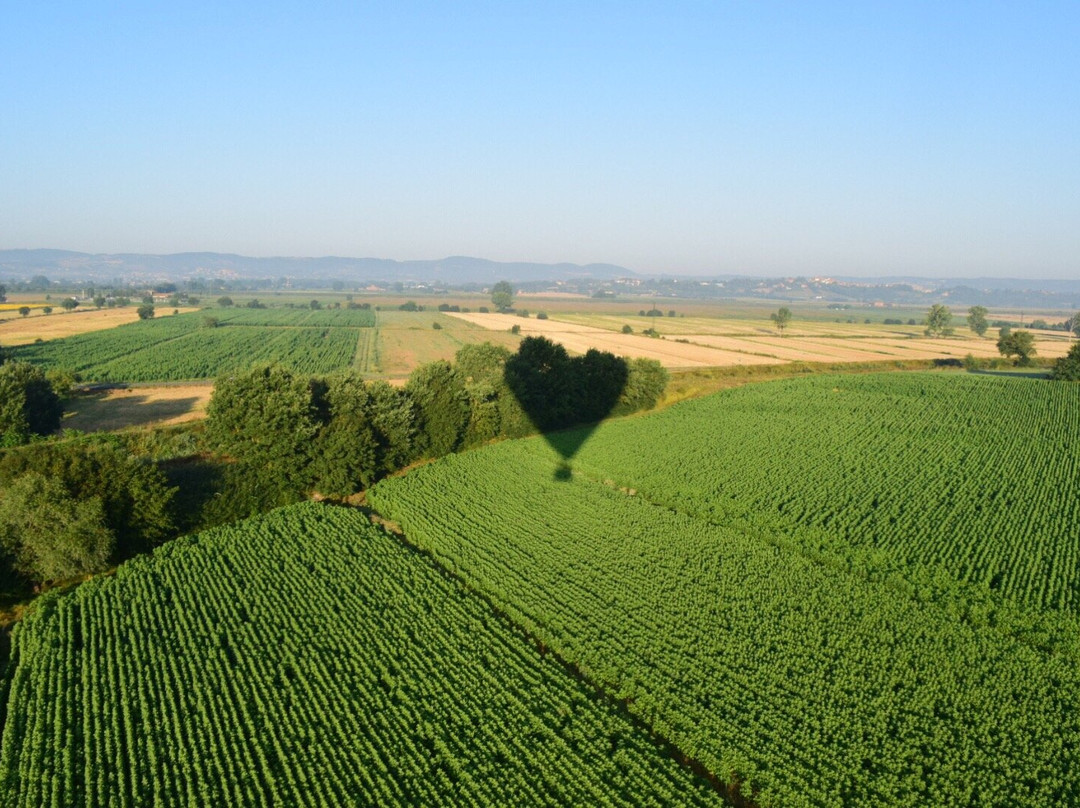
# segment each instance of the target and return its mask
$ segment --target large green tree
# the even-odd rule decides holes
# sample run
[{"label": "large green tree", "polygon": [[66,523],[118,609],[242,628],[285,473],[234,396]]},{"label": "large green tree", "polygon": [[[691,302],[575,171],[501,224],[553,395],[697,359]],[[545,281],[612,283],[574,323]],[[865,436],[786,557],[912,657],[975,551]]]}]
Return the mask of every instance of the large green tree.
[{"label": "large green tree", "polygon": [[1069,328],[1076,337],[1080,338],[1080,312],[1077,312],[1068,322]]},{"label": "large green tree", "polygon": [[952,318],[952,314],[948,307],[941,304],[934,304],[928,312],[925,324],[925,335],[937,337],[948,335],[952,333],[952,329],[950,325]]},{"label": "large green tree", "polygon": [[989,323],[987,319],[988,310],[985,307],[976,305],[969,308],[968,312],[967,321],[969,328],[981,338],[989,328]]},{"label": "large green tree", "polygon": [[422,451],[432,457],[439,457],[450,453],[460,448],[470,414],[468,398],[462,377],[448,361],[437,361],[415,368],[404,387],[415,403],[421,417]]},{"label": "large green tree", "polygon": [[26,362],[9,362],[0,366],[0,446],[15,446],[26,442],[34,435],[46,435],[56,431],[59,427],[63,411],[62,405],[52,386],[41,369]]},{"label": "large green tree", "polygon": [[1080,381],[1080,342],[1072,345],[1067,355],[1056,360],[1050,378],[1061,381]]},{"label": "large green tree", "polygon": [[493,305],[500,311],[504,311],[509,309],[513,306],[514,287],[507,281],[498,281],[492,288],[492,292],[491,297]]},{"label": "large green tree", "polygon": [[311,482],[308,466],[314,441],[320,426],[312,382],[279,365],[260,365],[249,370],[219,377],[207,409],[206,431],[208,439],[216,450],[237,460],[257,476],[261,483],[280,492],[298,492],[306,490]]},{"label": "large green tree", "polygon": [[315,489],[325,495],[344,498],[370,486],[378,477],[379,444],[370,417],[372,400],[364,380],[356,373],[346,372],[329,378],[324,383],[319,399],[323,425],[316,438],[311,469]]},{"label": "large green tree", "polygon": [[1027,366],[1031,364],[1031,360],[1036,354],[1034,335],[1030,331],[1017,330],[999,337],[997,344],[999,352],[1006,357],[1016,357],[1014,363],[1019,366]]},{"label": "large green tree", "polygon": [[7,298],[7,291],[6,286],[0,283],[0,303],[6,302]]},{"label": "large green tree", "polygon": [[0,545],[12,557],[17,570],[33,580],[40,582],[60,580],[84,574],[100,572],[107,568],[113,551],[114,537],[106,525],[102,502],[96,498],[79,501],[69,495],[60,481],[32,472],[21,477],[5,488],[0,488]]},{"label": "large green tree", "polygon": [[417,458],[420,435],[419,429],[420,417],[418,408],[410,395],[403,389],[394,387],[381,380],[368,385],[370,400],[368,414],[376,437],[378,448],[378,462],[381,473],[391,473],[403,468]]},{"label": "large green tree", "polygon": [[108,440],[84,440],[75,442],[55,443],[37,443],[6,452],[0,458],[0,486],[10,485],[26,474],[38,473],[62,485],[66,495],[78,503],[98,501],[103,509],[106,526],[116,538],[116,554],[122,558],[146,551],[175,534],[175,525],[172,506],[175,489],[169,487],[162,472],[155,465],[133,459],[119,446]]}]

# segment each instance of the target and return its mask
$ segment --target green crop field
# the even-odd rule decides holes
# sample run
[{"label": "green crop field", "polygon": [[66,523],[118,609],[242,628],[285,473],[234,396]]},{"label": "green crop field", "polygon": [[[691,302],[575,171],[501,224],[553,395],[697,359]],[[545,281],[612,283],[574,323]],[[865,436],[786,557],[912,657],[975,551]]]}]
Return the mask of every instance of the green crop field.
[{"label": "green crop field", "polygon": [[580,682],[550,657],[544,658],[520,632],[423,557],[372,525],[358,512],[307,504],[174,543],[72,593],[44,601],[15,631],[0,752],[0,806],[269,805],[722,805],[711,786],[680,766],[614,705]]},{"label": "green crop field", "polygon": [[[114,382],[174,381],[209,378],[259,362],[277,361],[301,373],[322,374],[349,367],[358,361],[358,351],[365,351],[371,339],[364,334],[375,325],[374,312],[365,310],[246,309],[216,310],[164,317],[128,324],[112,329],[16,348],[16,358],[40,364],[65,367],[80,373],[87,381]],[[206,327],[206,317],[217,319],[217,327]]]},{"label": "green crop field", "polygon": [[452,457],[377,484],[368,499],[410,538],[492,600],[682,750],[721,778],[753,789],[760,805],[1068,805],[1080,801],[1080,634],[1075,619],[1080,488],[1080,389],[1033,380],[915,374],[801,379],[756,385],[600,427],[572,461],[577,473],[567,482],[552,474],[562,459],[542,438],[511,442]]},{"label": "green crop field", "polygon": [[927,565],[956,579],[982,585],[1030,607],[1077,612],[1080,604],[1080,386],[986,375],[883,374],[859,376],[822,376],[756,385],[680,405],[647,419],[648,448],[642,446],[642,425],[635,421],[610,423],[587,442],[575,460],[580,470],[647,492],[649,498],[680,511],[721,523],[739,517],[767,520],[771,528],[807,527],[795,534],[809,546],[828,545],[838,552],[862,551],[880,564]]}]

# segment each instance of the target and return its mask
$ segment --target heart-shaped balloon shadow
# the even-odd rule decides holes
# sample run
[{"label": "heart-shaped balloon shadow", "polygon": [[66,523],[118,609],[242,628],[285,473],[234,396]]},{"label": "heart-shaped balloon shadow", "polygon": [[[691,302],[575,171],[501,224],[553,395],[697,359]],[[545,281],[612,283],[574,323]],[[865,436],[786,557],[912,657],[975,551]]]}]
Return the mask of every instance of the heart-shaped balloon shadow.
[{"label": "heart-shaped balloon shadow", "polygon": [[526,337],[520,344],[518,352],[505,362],[504,380],[535,427],[563,459],[555,473],[556,479],[569,480],[571,475],[570,460],[599,424],[616,407],[630,375],[626,360],[609,353],[591,349],[584,356],[570,357],[563,346],[543,337]]}]

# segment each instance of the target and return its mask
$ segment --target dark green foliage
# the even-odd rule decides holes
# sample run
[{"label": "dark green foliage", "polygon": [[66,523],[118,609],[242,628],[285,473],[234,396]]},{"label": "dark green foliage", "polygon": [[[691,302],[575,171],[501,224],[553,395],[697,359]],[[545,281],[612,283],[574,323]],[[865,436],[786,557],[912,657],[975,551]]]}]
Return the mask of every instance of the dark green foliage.
[{"label": "dark green foliage", "polygon": [[0,303],[6,302],[7,299],[6,294],[7,291],[5,286],[2,284],[0,284]]},{"label": "dark green foliage", "polygon": [[624,324],[621,329],[621,333],[625,334],[629,334],[633,333],[633,328],[628,324]]},{"label": "dark green foliage", "polygon": [[1080,381],[1080,341],[1071,347],[1067,355],[1056,360],[1051,373],[1051,378],[1055,380],[1064,381]]},{"label": "dark green foliage", "polygon": [[416,302],[410,300],[403,303],[398,306],[399,311],[405,311],[414,312],[422,309],[420,308]]},{"label": "dark green foliage", "polygon": [[371,423],[372,398],[362,377],[348,373],[327,378],[321,397],[323,425],[315,441],[311,470],[315,489],[326,496],[346,497],[368,487],[377,477],[379,470],[379,442]]},{"label": "dark green foliage", "polygon": [[13,558],[13,566],[26,577],[37,582],[55,581],[103,571],[107,567],[113,552],[114,536],[107,527],[101,500],[96,497],[78,500],[70,496],[61,481],[30,471],[0,490],[0,547]]},{"label": "dark green foliage", "polygon": [[427,456],[438,457],[455,451],[460,447],[470,415],[468,399],[463,379],[449,362],[439,361],[419,366],[411,373],[405,389],[417,406],[421,422],[422,450]]},{"label": "dark green foliage", "polygon": [[9,362],[0,366],[0,446],[15,446],[26,442],[34,435],[48,435],[59,428],[63,410],[61,402],[41,369],[24,362]]},{"label": "dark green foliage", "polygon": [[29,315],[31,311],[30,307],[26,306],[23,306],[18,309],[20,316],[25,317]]},{"label": "dark green foliage", "polygon": [[377,458],[380,474],[390,473],[406,466],[418,457],[420,432],[419,428],[420,418],[418,409],[406,390],[393,387],[385,382],[379,381],[367,385],[367,389],[370,396],[369,417],[376,439],[377,447]]},{"label": "dark green foliage", "polygon": [[656,360],[641,358],[627,359],[628,375],[615,412],[621,415],[653,408],[659,401],[665,390],[669,379],[668,371]]},{"label": "dark green foliage", "polygon": [[222,308],[226,308],[231,307],[235,304],[231,297],[223,296],[218,298],[216,302],[217,307]]},{"label": "dark green foliage", "polygon": [[1031,332],[1021,330],[1002,335],[997,342],[997,346],[1000,353],[1007,358],[1015,356],[1016,358],[1014,363],[1018,366],[1027,366],[1031,364],[1031,359],[1036,353],[1034,336]]},{"label": "dark green foliage", "polygon": [[512,354],[505,347],[485,343],[465,345],[456,353],[454,364],[455,369],[462,381],[467,397],[470,414],[464,437],[464,446],[476,446],[497,438],[501,435],[512,436],[526,434],[531,430],[527,419],[516,400],[507,388],[503,377],[505,364]]},{"label": "dark green foliage", "polygon": [[152,319],[155,315],[155,310],[153,305],[144,303],[145,304],[139,306],[136,311],[140,320],[147,320]]},{"label": "dark green foliage", "polygon": [[70,312],[79,306],[79,302],[73,298],[68,297],[61,301],[61,307]]},{"label": "dark green foliage", "polygon": [[306,490],[311,481],[307,469],[314,439],[319,429],[312,383],[278,365],[263,365],[244,372],[222,377],[217,380],[207,412],[206,428],[209,441],[216,450],[239,461],[267,484],[284,491]]},{"label": "dark green foliage", "polygon": [[507,384],[538,430],[542,432],[558,429],[573,423],[575,411],[573,398],[574,382],[571,378],[570,357],[563,346],[543,337],[530,336],[522,340],[518,352],[506,361],[504,376]]},{"label": "dark green foliage", "polygon": [[106,526],[116,538],[116,554],[122,558],[148,550],[173,534],[175,527],[170,505],[175,491],[167,485],[164,475],[153,465],[133,460],[126,453],[108,441],[91,440],[71,443],[39,443],[6,452],[0,459],[0,487],[9,486],[25,474],[36,473],[60,484],[70,497],[79,503],[97,500],[103,509]]},{"label": "dark green foliage", "polygon": [[573,402],[572,423],[596,423],[611,414],[626,386],[629,373],[627,361],[608,352],[591,349],[580,359],[571,360],[571,383],[576,388],[570,391],[569,399]]}]

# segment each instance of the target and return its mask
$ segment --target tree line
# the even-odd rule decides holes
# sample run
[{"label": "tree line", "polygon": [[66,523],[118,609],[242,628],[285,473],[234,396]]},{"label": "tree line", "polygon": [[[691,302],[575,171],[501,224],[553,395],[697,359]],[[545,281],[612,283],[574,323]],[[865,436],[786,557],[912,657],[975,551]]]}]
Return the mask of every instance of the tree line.
[{"label": "tree line", "polygon": [[300,376],[279,365],[266,365],[218,379],[207,413],[206,430],[210,447],[231,460],[224,470],[233,508],[254,513],[291,502],[311,492],[342,499],[365,489],[376,480],[420,460],[433,458],[502,438],[513,438],[600,420],[610,414],[623,414],[655,406],[667,383],[667,373],[655,360],[628,360],[595,350],[572,360],[563,347],[539,336],[524,339],[516,354],[490,343],[462,346],[453,362],[437,361],[416,368],[402,388],[380,381],[369,382],[351,370],[319,379]]},{"label": "tree line", "polygon": [[0,365],[0,432],[6,449],[0,452],[0,553],[3,565],[34,584],[99,572],[181,533],[242,518],[316,494],[344,499],[414,462],[473,447],[498,439],[518,437],[652,407],[666,388],[667,372],[653,360],[626,360],[596,350],[570,360],[562,346],[538,337],[524,339],[518,353],[489,344],[463,346],[453,362],[439,361],[416,368],[402,388],[347,372],[316,378],[299,375],[279,365],[261,365],[217,379],[200,440],[204,456],[159,465],[119,435],[92,435],[73,440],[48,440],[43,437],[59,429],[63,401],[41,369],[19,361]]}]

